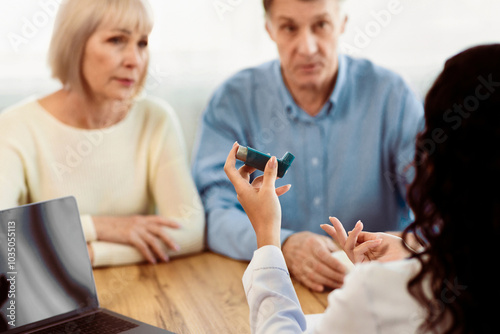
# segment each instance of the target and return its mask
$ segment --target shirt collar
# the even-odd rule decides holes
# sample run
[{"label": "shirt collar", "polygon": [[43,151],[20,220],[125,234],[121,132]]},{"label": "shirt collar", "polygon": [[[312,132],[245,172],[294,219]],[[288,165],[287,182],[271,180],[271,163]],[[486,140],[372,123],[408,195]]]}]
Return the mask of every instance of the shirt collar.
[{"label": "shirt collar", "polygon": [[326,101],[321,110],[315,117],[311,117],[298,106],[293,99],[291,94],[285,84],[281,71],[281,65],[279,60],[275,62],[274,70],[275,78],[276,76],[280,94],[283,102],[286,114],[294,119],[307,120],[322,119],[331,115],[337,105],[346,80],[346,60],[344,55],[338,55],[338,68],[337,77],[334,89],[331,94],[328,100]]}]

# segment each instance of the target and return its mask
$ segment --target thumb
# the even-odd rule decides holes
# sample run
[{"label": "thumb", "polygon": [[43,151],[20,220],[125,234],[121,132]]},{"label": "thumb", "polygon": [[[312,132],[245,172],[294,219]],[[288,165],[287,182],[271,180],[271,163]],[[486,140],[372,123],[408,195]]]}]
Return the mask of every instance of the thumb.
[{"label": "thumb", "polygon": [[266,188],[272,188],[274,192],[275,185],[275,181],[277,177],[277,160],[275,156],[272,156],[267,163],[264,172],[263,187]]}]

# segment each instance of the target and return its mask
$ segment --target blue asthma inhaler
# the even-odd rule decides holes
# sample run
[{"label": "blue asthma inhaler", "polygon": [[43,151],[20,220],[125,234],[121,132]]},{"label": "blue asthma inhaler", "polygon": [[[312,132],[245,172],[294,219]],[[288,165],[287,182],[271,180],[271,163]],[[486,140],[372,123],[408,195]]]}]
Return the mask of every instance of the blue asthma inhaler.
[{"label": "blue asthma inhaler", "polygon": [[[239,145],[236,155],[236,159],[243,161],[247,165],[255,168],[259,170],[264,171],[266,165],[271,156],[263,153],[252,148]],[[277,175],[281,178],[283,177],[295,158],[293,154],[286,152],[282,159],[277,159],[278,167],[278,171]]]}]

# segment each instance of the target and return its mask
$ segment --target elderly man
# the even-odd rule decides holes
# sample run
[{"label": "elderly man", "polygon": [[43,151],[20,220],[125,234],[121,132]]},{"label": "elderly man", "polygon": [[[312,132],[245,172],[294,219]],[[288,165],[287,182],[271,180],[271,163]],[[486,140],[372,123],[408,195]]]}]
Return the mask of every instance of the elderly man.
[{"label": "elderly man", "polygon": [[193,173],[207,213],[208,245],[211,250],[236,259],[250,260],[256,247],[256,240],[250,223],[238,201],[234,189],[224,173],[223,166],[228,152],[234,142],[280,157],[287,151],[297,156],[287,173],[276,185],[293,184],[291,190],[280,198],[283,210],[281,241],[284,255],[291,274],[306,286],[316,291],[342,286],[345,269],[331,253],[338,248],[319,226],[331,216],[337,216],[350,231],[358,220],[362,220],[367,231],[396,231],[408,223],[412,217],[405,201],[406,186],[411,180],[410,165],[413,159],[415,138],[422,125],[423,106],[400,77],[366,60],[356,59],[337,53],[338,42],[348,20],[342,9],[343,0],[264,0],[266,15],[266,28],[270,37],[277,45],[279,59],[239,72],[223,84],[215,93],[203,114],[197,146],[194,153]]}]

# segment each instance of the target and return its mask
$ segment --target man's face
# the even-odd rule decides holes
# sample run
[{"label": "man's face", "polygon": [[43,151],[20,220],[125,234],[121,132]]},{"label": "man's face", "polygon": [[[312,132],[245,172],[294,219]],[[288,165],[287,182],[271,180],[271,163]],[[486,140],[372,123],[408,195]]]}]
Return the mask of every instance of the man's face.
[{"label": "man's face", "polygon": [[331,85],[338,68],[337,46],[339,38],[345,29],[346,18],[341,16],[337,0],[319,0],[311,1],[289,0],[274,0],[269,12],[266,27],[271,38],[277,45],[284,77],[287,84],[299,88],[319,88]]}]

